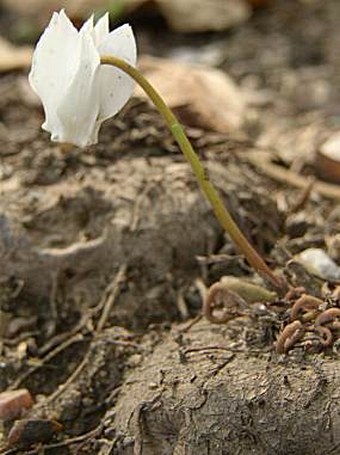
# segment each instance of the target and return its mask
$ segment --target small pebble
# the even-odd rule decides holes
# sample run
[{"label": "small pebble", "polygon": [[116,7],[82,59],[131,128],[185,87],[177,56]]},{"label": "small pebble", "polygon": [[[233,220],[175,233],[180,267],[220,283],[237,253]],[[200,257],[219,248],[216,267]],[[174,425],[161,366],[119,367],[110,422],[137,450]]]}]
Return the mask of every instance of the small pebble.
[{"label": "small pebble", "polygon": [[309,272],[314,274],[325,280],[336,281],[340,280],[340,268],[327,254],[324,250],[317,248],[309,248],[297,255],[296,260],[302,264]]},{"label": "small pebble", "polygon": [[0,393],[0,419],[5,421],[12,420],[18,418],[23,415],[25,411],[26,411],[32,407],[34,403],[34,401],[30,393],[27,389],[17,389],[19,390],[7,391]]}]

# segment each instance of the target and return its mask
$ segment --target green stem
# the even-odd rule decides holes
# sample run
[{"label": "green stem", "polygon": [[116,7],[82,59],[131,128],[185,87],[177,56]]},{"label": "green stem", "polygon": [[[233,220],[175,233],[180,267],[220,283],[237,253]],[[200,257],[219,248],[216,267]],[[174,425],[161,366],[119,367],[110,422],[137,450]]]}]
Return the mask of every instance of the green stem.
[{"label": "green stem", "polygon": [[163,117],[187,160],[190,164],[194,172],[200,187],[212,206],[217,218],[230,237],[246,257],[249,263],[261,274],[266,276],[272,283],[276,287],[281,288],[282,284],[278,277],[274,274],[261,257],[252,246],[240,230],[223,203],[221,198],[209,180],[208,176],[186,135],[182,127],[175,116],[158,93],[153,87],[138,70],[124,61],[114,56],[101,56],[101,63],[115,66],[127,74],[139,84],[149,97]]}]

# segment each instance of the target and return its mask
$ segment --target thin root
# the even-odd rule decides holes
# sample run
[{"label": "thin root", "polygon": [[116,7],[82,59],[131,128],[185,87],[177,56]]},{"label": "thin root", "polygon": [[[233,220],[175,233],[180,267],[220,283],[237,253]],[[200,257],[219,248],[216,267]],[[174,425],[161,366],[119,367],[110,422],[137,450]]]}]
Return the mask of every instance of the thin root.
[{"label": "thin root", "polygon": [[[204,300],[202,312],[205,317],[211,322],[218,324],[223,324],[234,318],[244,314],[244,310],[248,309],[248,305],[246,301],[236,293],[232,291],[222,282],[217,282],[210,287],[205,300]],[[218,301],[222,302],[226,312],[222,315],[218,317],[213,314],[215,308],[216,308]]]},{"label": "thin root", "polygon": [[304,334],[305,330],[300,321],[296,320],[286,326],[279,336],[276,345],[276,349],[277,353],[281,354],[286,352],[291,349],[296,342],[301,339]]},{"label": "thin root", "polygon": [[317,310],[318,310],[323,301],[317,298],[307,294],[303,294],[294,304],[291,310],[291,321],[298,319],[299,314],[302,310],[305,314],[300,318],[304,321],[309,321],[315,318],[317,314]]}]

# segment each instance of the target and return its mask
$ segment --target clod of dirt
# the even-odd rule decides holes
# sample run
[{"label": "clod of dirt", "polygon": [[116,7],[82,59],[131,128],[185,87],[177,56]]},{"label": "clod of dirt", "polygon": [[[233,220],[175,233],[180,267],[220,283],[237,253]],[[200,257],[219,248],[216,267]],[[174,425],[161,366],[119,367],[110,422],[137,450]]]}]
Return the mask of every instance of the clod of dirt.
[{"label": "clod of dirt", "polygon": [[[176,304],[177,296],[173,289],[188,286],[199,274],[199,267],[194,257],[212,253],[219,247],[223,234],[210,208],[199,191],[191,171],[186,163],[163,158],[141,158],[113,163],[100,171],[88,172],[77,186],[63,180],[47,187],[36,187],[34,205],[30,204],[30,194],[23,190],[4,192],[2,199],[2,215],[0,219],[0,248],[3,253],[0,260],[3,277],[14,277],[23,283],[19,298],[6,307],[27,318],[26,306],[40,314],[40,331],[49,330],[51,314],[59,320],[57,326],[67,323],[86,307],[97,304],[107,284],[120,266],[125,264],[128,270],[125,284],[115,308],[115,319],[126,326],[141,328],[151,322],[173,319],[178,314]],[[258,245],[267,243],[266,234],[271,231],[271,243],[280,232],[280,217],[274,203],[264,193],[255,198],[249,191],[249,172],[246,181],[236,166],[229,169],[228,184],[225,179],[226,169],[222,164],[206,163],[211,177],[225,198],[236,219],[242,220],[244,230],[249,236],[256,235]],[[20,206],[14,203],[20,199]],[[28,300],[30,305],[23,305]]]},{"label": "clod of dirt", "polygon": [[115,454],[133,455],[156,455],[169,453],[202,454],[242,453],[242,455],[288,455],[335,453],[340,443],[340,422],[338,396],[340,381],[339,361],[329,359],[325,361],[315,357],[298,361],[293,358],[280,362],[262,349],[242,352],[242,339],[247,338],[248,323],[239,319],[226,327],[217,327],[205,322],[199,323],[179,336],[176,331],[160,345],[145,363],[131,374],[121,391],[112,423],[116,430]]}]

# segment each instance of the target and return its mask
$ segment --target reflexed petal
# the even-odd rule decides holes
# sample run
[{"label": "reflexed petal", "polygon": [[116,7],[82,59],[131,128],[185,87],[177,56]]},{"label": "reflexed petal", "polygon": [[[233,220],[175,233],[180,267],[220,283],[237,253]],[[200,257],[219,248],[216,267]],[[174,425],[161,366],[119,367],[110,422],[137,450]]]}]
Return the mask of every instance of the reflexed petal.
[{"label": "reflexed petal", "polygon": [[100,59],[93,42],[92,37],[84,32],[80,32],[81,50],[77,71],[57,109],[56,113],[60,121],[61,128],[51,131],[53,141],[72,143],[81,147],[97,142],[98,129],[97,120],[99,109],[99,86],[97,81],[98,73],[100,66]]},{"label": "reflexed petal", "polygon": [[[132,95],[134,87],[134,82],[130,77],[118,69],[108,65],[100,67],[99,79],[100,85],[100,106],[99,119],[104,120],[116,114],[126,103]],[[112,55],[120,58],[135,66],[137,57],[136,44],[134,36],[131,27],[126,24],[111,32],[100,44],[98,48],[100,55]]]},{"label": "reflexed petal", "polygon": [[67,17],[63,10],[59,13],[54,13],[48,26],[38,41],[33,57],[32,67],[29,76],[29,80],[32,87],[41,99],[43,104],[46,116],[46,121],[43,126],[44,129],[53,130],[54,124],[58,122],[55,111],[60,99],[65,92],[76,71],[79,57],[80,43],[78,32]]},{"label": "reflexed petal", "polygon": [[91,16],[82,26],[80,30],[80,32],[85,33],[91,34],[93,32],[94,28],[94,19],[92,14]]},{"label": "reflexed petal", "polygon": [[98,47],[103,40],[108,36],[109,32],[109,14],[105,13],[97,22],[94,28],[94,37],[95,45]]},{"label": "reflexed petal", "polygon": [[125,24],[120,27],[116,29],[109,33],[105,40],[102,42],[98,48],[100,55],[114,55],[126,61],[135,67],[137,55],[136,44],[134,35],[131,26],[127,24]]}]

